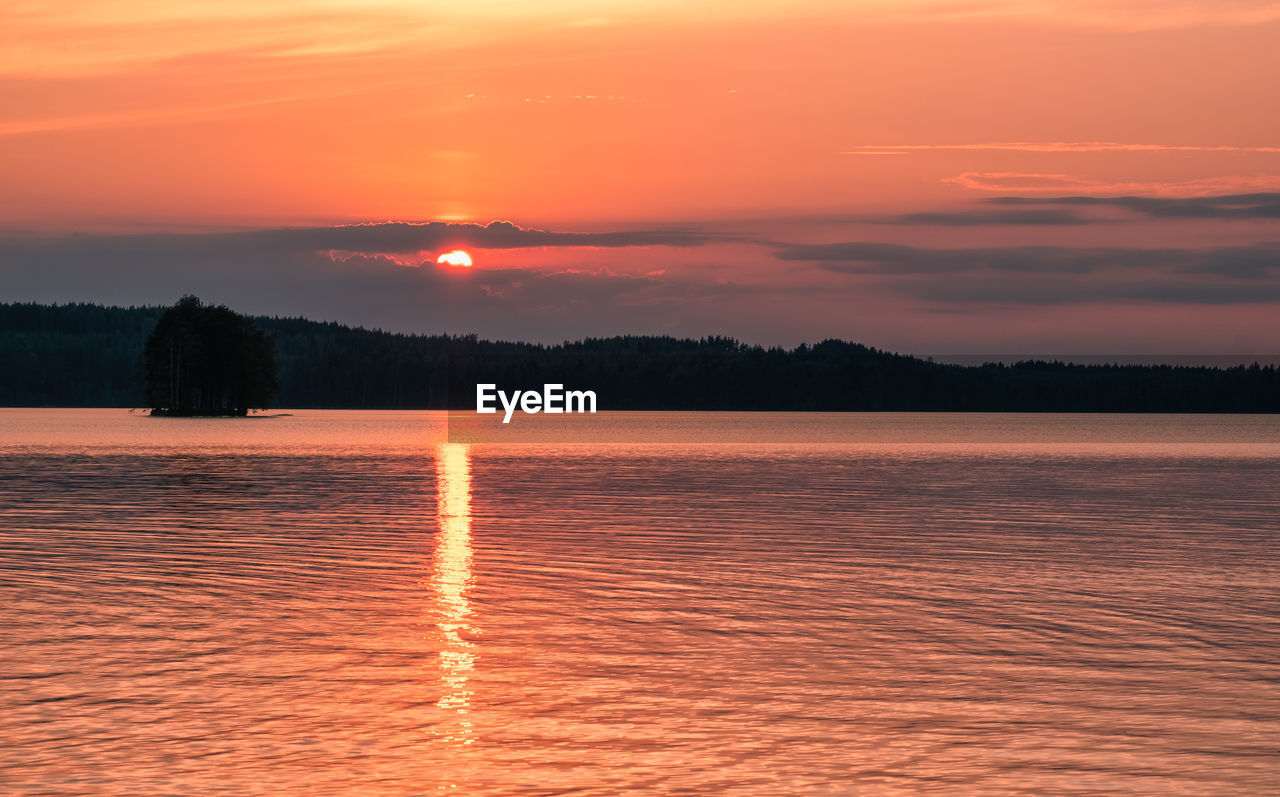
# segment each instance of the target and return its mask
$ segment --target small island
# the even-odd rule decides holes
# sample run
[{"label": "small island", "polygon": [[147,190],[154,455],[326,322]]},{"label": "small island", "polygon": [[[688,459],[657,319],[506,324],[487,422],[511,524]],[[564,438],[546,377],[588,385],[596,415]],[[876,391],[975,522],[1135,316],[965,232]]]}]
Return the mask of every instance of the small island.
[{"label": "small island", "polygon": [[253,409],[265,409],[278,390],[274,342],[249,319],[224,306],[205,305],[196,296],[183,297],[160,317],[146,343],[144,356],[145,392],[151,416],[190,417],[244,417]]}]

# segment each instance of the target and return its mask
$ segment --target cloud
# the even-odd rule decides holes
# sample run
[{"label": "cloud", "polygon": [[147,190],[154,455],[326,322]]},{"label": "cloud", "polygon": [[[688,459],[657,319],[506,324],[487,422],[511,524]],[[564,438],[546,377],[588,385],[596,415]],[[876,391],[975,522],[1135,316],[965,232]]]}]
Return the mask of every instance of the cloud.
[{"label": "cloud", "polygon": [[1197,152],[1206,153],[1243,153],[1280,154],[1280,147],[1265,146],[1211,145],[1187,145],[1148,143],[1094,142],[1000,142],[957,144],[919,144],[867,145],[840,152],[845,155],[864,156],[906,155],[914,152],[935,151],[973,151],[1047,153],[1101,153],[1124,152],[1175,153]]},{"label": "cloud", "polygon": [[855,274],[929,274],[979,271],[1089,273],[1109,264],[1125,261],[1127,265],[1163,265],[1176,255],[1174,250],[1082,249],[1049,246],[1036,246],[946,249],[926,249],[896,244],[861,242],[789,246],[776,252],[779,259],[817,262],[826,271]]},{"label": "cloud", "polygon": [[0,52],[0,74],[52,77],[59,76],[77,77],[134,70],[160,63],[230,54],[314,61],[320,58],[356,58],[429,44],[434,49],[453,49],[477,38],[461,26],[447,23],[438,12],[412,4],[386,5],[348,2],[326,3],[305,10],[304,4],[285,3],[248,5],[222,2],[167,3],[154,0],[65,0],[59,3],[31,3],[26,12],[10,3],[0,13],[0,23],[15,33],[13,45]]},{"label": "cloud", "polygon": [[488,224],[437,222],[420,223],[392,222],[317,227],[273,228],[234,232],[202,233],[153,233],[122,235],[77,235],[41,238],[13,238],[1,243],[11,252],[35,254],[45,249],[65,254],[79,251],[86,256],[173,256],[177,257],[292,256],[334,252],[353,254],[401,254],[464,246],[492,249],[514,249],[540,247],[594,247],[609,248],[654,246],[691,247],[733,239],[702,231],[683,229],[651,229],[598,232],[558,232],[522,227],[507,221],[495,221]]},{"label": "cloud", "polygon": [[[553,341],[587,336],[636,333],[725,334],[797,342],[807,336],[870,336],[874,317],[878,335],[901,335],[920,320],[920,309],[972,312],[984,306],[1159,302],[1201,306],[1280,302],[1280,242],[1202,249],[1044,246],[994,246],[936,249],[873,241],[767,245],[779,261],[797,265],[734,271],[740,281],[722,281],[725,270],[698,268],[677,251],[642,247],[693,247],[727,240],[697,229],[660,229],[570,233],[533,229],[506,222],[480,224],[395,223],[190,234],[83,235],[0,238],[0,281],[7,301],[89,301],[111,304],[168,304],[187,292],[256,315],[301,315],[398,331],[474,333],[493,338]],[[626,274],[608,269],[609,251],[578,251],[573,269],[517,266],[447,270],[425,262],[428,254],[456,246],[517,249],[525,247],[640,247]],[[1221,201],[1230,207],[1257,206],[1269,200],[1232,197]],[[1036,211],[1041,208],[993,203],[991,213]],[[854,316],[865,326],[848,326]],[[516,254],[502,260],[519,264]]]},{"label": "cloud", "polygon": [[895,0],[881,4],[890,19],[938,22],[995,19],[1024,20],[1075,27],[1092,27],[1125,31],[1230,25],[1235,26],[1265,24],[1280,17],[1280,7],[1270,0],[1235,0],[1191,1],[1173,4],[1151,0],[1040,0],[1034,3],[1015,0],[986,0],[980,3],[969,0]]},{"label": "cloud", "polygon": [[1078,302],[1139,300],[1207,304],[1268,302],[1280,299],[1280,243],[1202,249],[1029,246],[992,248],[926,249],[894,244],[863,242],[787,246],[775,253],[781,260],[813,262],[825,272],[878,277],[877,285],[915,297],[943,303],[975,302],[1057,304]]},{"label": "cloud", "polygon": [[299,98],[292,96],[281,96],[230,103],[203,105],[186,105],[167,108],[71,114],[59,116],[0,122],[0,136],[9,136],[93,128],[127,127],[155,122],[175,121],[217,115],[227,112],[294,101]]},{"label": "cloud", "polygon": [[[392,223],[204,234],[82,235],[0,238],[0,279],[7,301],[89,301],[123,305],[168,304],[186,292],[254,314],[302,315],[403,331],[479,332],[493,337],[556,340],[588,334],[610,334],[675,328],[699,316],[708,303],[750,292],[750,287],[691,276],[615,274],[603,268],[557,271],[521,267],[503,268],[443,269],[433,264],[407,268],[399,254],[464,246],[489,248],[697,246],[714,238],[696,231],[645,230],[569,233],[532,229],[501,221],[485,225],[436,223],[423,224]],[[415,266],[427,258],[410,258]]]},{"label": "cloud", "polygon": [[1053,226],[1089,224],[1091,220],[1071,212],[1051,209],[1034,209],[1030,210],[931,212],[922,212],[898,215],[883,219],[882,223],[901,225],[973,226],[992,225],[1012,225]]},{"label": "cloud", "polygon": [[901,294],[951,307],[970,305],[1039,305],[1156,303],[1198,305],[1232,305],[1280,302],[1280,284],[1257,285],[1186,279],[1096,280],[1071,280],[1054,276],[1046,278],[999,281],[963,279],[955,277],[898,283],[890,288]]},{"label": "cloud", "polygon": [[[872,220],[883,224],[955,227],[972,226],[1064,226],[1094,224],[1113,224],[1135,218],[1229,220],[1280,219],[1280,193],[1261,192],[1196,197],[1110,196],[1069,195],[1065,196],[1007,196],[982,199],[981,204],[1001,206],[997,211],[989,208],[903,214]],[[1076,211],[1096,208],[1124,211],[1129,217],[1113,215],[1082,215]]]},{"label": "cloud", "polygon": [[1137,194],[1164,196],[1199,196],[1272,191],[1280,190],[1280,175],[1225,176],[1178,181],[1119,182],[1099,180],[1066,174],[1013,172],[964,172],[941,182],[955,184],[967,189],[987,192],[1058,193],[1071,192],[1114,195]]},{"label": "cloud", "polygon": [[250,245],[259,248],[280,245],[292,248],[388,253],[408,252],[460,245],[494,249],[512,249],[542,247],[593,247],[612,248],[657,246],[692,247],[731,239],[701,231],[674,229],[658,229],[583,233],[579,232],[556,232],[520,227],[508,221],[495,221],[486,225],[442,222],[418,223],[393,222],[347,226],[255,231],[238,234]]},{"label": "cloud", "polygon": [[985,203],[1010,206],[1039,205],[1082,207],[1106,207],[1117,208],[1152,217],[1164,218],[1227,219],[1280,219],[1280,193],[1258,193],[1176,198],[1141,196],[1123,196],[1107,197],[1085,196],[1029,197],[1008,196],[985,199]]},{"label": "cloud", "polygon": [[787,246],[774,253],[781,260],[816,262],[823,270],[855,274],[925,274],[987,271],[992,272],[1063,273],[1086,274],[1108,269],[1162,267],[1177,271],[1213,274],[1238,278],[1260,278],[1280,268],[1280,243],[1201,249],[1098,247],[1023,246],[944,249],[928,249],[896,244],[867,242],[836,243]]}]

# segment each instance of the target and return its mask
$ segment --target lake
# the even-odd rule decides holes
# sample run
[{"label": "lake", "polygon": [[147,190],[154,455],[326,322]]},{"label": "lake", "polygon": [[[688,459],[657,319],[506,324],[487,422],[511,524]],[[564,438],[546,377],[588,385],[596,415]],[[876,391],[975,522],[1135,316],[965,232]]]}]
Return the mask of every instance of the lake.
[{"label": "lake", "polygon": [[0,410],[0,792],[54,795],[263,794],[1146,794],[1261,795],[1280,781],[1280,417],[1194,416],[624,413],[514,420],[512,431],[441,413],[304,411],[246,419],[151,419],[122,410]]}]

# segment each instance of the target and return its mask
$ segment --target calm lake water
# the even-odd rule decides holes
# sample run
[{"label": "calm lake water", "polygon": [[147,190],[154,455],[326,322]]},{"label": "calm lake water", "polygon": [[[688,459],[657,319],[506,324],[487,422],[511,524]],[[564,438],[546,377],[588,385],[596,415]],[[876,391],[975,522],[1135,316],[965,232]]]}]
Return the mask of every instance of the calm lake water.
[{"label": "calm lake water", "polygon": [[570,443],[545,424],[526,442],[461,444],[441,413],[300,412],[284,417],[213,420],[150,419],[119,410],[0,410],[0,793],[64,795],[247,794],[1160,794],[1275,794],[1280,768],[1280,417],[1204,416],[604,414],[580,420]]}]

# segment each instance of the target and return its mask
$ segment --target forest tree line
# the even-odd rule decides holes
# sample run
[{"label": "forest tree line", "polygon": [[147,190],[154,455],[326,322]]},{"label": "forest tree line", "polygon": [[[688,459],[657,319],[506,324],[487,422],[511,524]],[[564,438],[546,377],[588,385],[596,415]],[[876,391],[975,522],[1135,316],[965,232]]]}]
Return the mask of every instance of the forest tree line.
[{"label": "forest tree line", "polygon": [[[272,406],[288,408],[473,409],[476,381],[494,382],[504,389],[537,389],[549,381],[597,392],[601,410],[746,410],[1164,412],[1280,412],[1280,371],[1273,365],[1218,368],[1180,366],[1078,365],[1041,361],[975,366],[946,365],[833,339],[790,349],[751,346],[723,336],[695,340],[653,336],[595,338],[555,345],[480,340],[474,335],[406,335],[293,318],[253,317],[254,324],[273,342],[280,389]],[[166,308],[0,303],[0,406],[96,407],[143,407],[143,354],[147,339]]]}]

